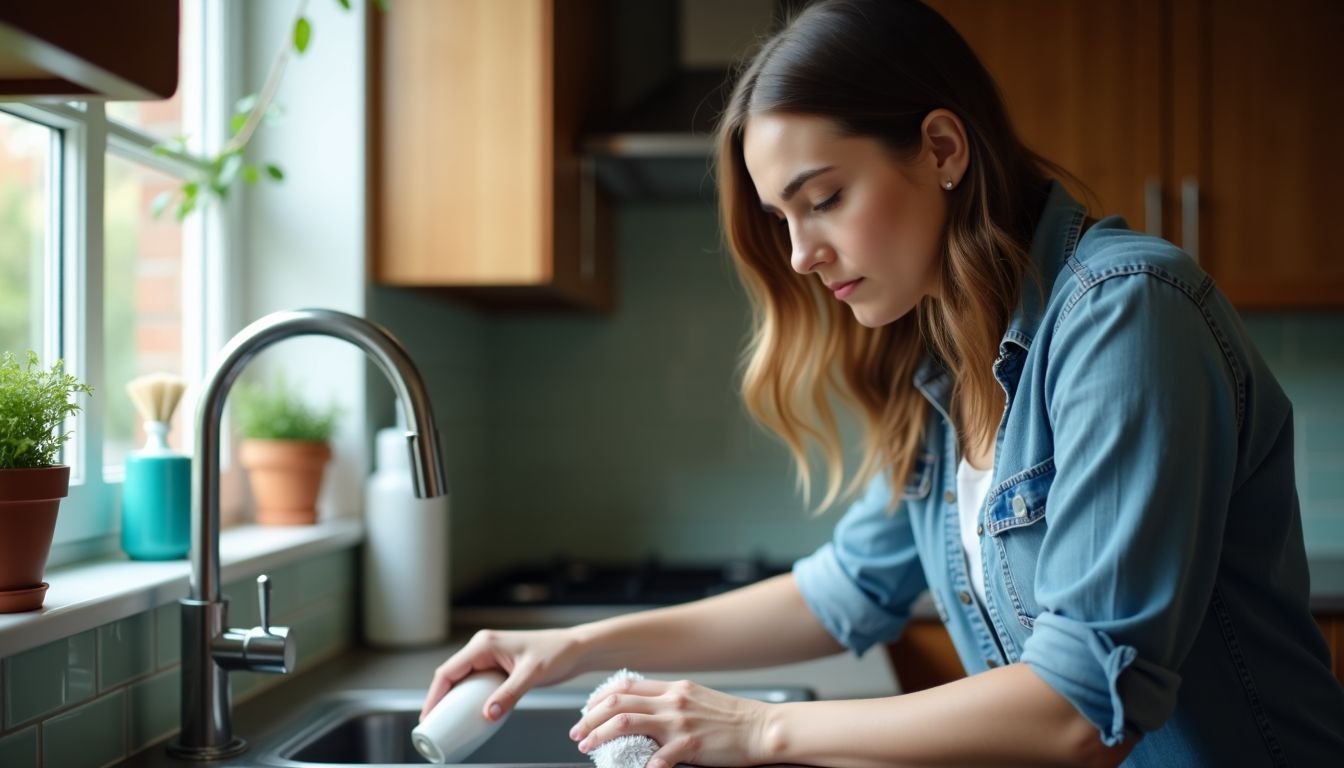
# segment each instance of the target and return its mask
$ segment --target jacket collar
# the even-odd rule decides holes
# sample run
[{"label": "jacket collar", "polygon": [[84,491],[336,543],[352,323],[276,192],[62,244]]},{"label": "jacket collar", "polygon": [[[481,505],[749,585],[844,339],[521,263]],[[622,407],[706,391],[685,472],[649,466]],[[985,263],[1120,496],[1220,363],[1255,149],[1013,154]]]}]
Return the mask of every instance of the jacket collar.
[{"label": "jacket collar", "polygon": [[1086,213],[1082,205],[1075,200],[1059,182],[1051,180],[1047,200],[1033,236],[1028,255],[1036,274],[1028,273],[1023,282],[1020,297],[1000,344],[1000,357],[1008,353],[1007,345],[1010,341],[1025,350],[1029,350],[1042,320],[1044,309],[1057,275],[1074,253],[1080,238]]},{"label": "jacket collar", "polygon": [[[1028,255],[1035,272],[1025,275],[1019,299],[999,346],[999,361],[1015,356],[1013,347],[1019,348],[1024,355],[1029,350],[1041,324],[1050,288],[1059,272],[1073,255],[1080,238],[1086,211],[1058,181],[1051,180],[1046,202],[1034,232]],[[946,412],[951,387],[946,369],[931,355],[926,355],[916,371],[913,383],[927,398]]]}]

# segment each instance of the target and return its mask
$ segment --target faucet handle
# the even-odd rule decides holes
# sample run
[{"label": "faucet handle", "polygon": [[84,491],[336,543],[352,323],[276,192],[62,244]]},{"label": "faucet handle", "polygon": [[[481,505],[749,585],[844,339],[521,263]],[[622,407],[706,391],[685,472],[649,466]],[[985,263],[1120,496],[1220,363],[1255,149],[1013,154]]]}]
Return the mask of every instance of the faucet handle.
[{"label": "faucet handle", "polygon": [[263,633],[270,634],[271,599],[271,593],[272,585],[268,575],[262,574],[257,577],[259,614],[260,614],[260,627]]},{"label": "faucet handle", "polygon": [[297,650],[294,636],[290,627],[271,626],[271,579],[264,574],[257,577],[258,603],[260,617],[259,626],[248,629],[236,628],[225,629],[212,643],[212,657],[222,668],[286,674],[295,667]]}]

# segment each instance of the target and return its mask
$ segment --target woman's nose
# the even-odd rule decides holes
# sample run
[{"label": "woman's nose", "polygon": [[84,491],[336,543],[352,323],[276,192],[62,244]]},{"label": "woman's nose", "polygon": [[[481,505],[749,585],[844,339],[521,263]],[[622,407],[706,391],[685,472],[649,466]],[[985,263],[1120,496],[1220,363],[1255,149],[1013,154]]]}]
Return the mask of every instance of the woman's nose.
[{"label": "woman's nose", "polygon": [[820,264],[828,263],[831,259],[831,253],[828,247],[821,241],[801,238],[794,236],[791,257],[791,267],[800,274],[806,274],[812,272]]},{"label": "woman's nose", "polygon": [[819,243],[805,242],[793,246],[793,254],[789,257],[789,261],[793,266],[793,270],[799,274],[805,274],[813,271],[817,266],[831,261],[827,248]]}]

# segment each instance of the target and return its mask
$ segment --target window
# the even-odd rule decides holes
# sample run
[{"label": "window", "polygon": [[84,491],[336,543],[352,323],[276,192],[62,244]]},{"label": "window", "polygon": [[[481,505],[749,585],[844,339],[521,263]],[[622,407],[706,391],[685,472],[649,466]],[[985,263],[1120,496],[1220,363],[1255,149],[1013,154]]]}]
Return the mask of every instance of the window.
[{"label": "window", "polygon": [[[174,372],[195,383],[204,376],[205,330],[222,326],[224,287],[216,281],[209,291],[201,278],[224,251],[225,232],[219,206],[210,206],[178,223],[169,209],[159,218],[151,213],[154,197],[193,176],[205,162],[198,156],[223,133],[208,130],[229,101],[221,61],[227,12],[215,0],[182,0],[180,89],[170,101],[135,103],[0,104],[0,350],[37,350],[45,366],[59,356],[71,371],[96,389],[70,428],[75,433],[62,458],[72,468],[71,491],[59,514],[51,563],[65,562],[116,548],[120,486],[126,454],[145,440],[125,386],[136,375],[153,371]],[[190,403],[182,403],[173,427],[172,442],[181,449],[190,444]],[[164,156],[153,149],[161,140],[188,135],[192,154]]]},{"label": "window", "polygon": [[30,348],[44,353],[45,329],[50,325],[45,313],[51,304],[45,290],[50,278],[44,271],[48,264],[53,264],[52,217],[54,211],[51,183],[53,159],[58,156],[58,134],[48,128],[0,112],[0,349],[19,353]]},{"label": "window", "polygon": [[[139,375],[160,371],[183,375],[187,374],[183,342],[183,309],[184,225],[168,214],[155,218],[151,212],[152,201],[161,193],[177,188],[181,179],[110,152],[105,163],[103,322],[105,380],[114,388],[104,405],[103,466],[108,479],[118,479],[127,453],[145,442],[141,421],[128,397],[123,395],[123,383]],[[184,411],[179,409],[169,438],[176,449],[182,450],[185,426],[180,419]]]}]

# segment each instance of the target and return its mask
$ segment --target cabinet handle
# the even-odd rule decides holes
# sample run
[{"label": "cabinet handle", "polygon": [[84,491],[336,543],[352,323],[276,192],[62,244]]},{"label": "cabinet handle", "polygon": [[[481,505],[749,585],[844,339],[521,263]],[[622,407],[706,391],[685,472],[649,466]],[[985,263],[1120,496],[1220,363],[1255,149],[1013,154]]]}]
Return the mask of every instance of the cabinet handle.
[{"label": "cabinet handle", "polygon": [[583,156],[580,160],[580,226],[581,230],[580,251],[580,277],[584,282],[593,280],[596,275],[596,200],[595,159],[591,156]]},{"label": "cabinet handle", "polygon": [[1154,236],[1161,237],[1163,232],[1162,219],[1162,181],[1156,177],[1150,177],[1146,180],[1144,191],[1145,215],[1145,229],[1146,233]]},{"label": "cabinet handle", "polygon": [[1196,263],[1200,263],[1199,248],[1199,217],[1200,197],[1198,180],[1194,177],[1186,177],[1182,182],[1181,190],[1183,223],[1182,225],[1183,239],[1182,247]]}]

